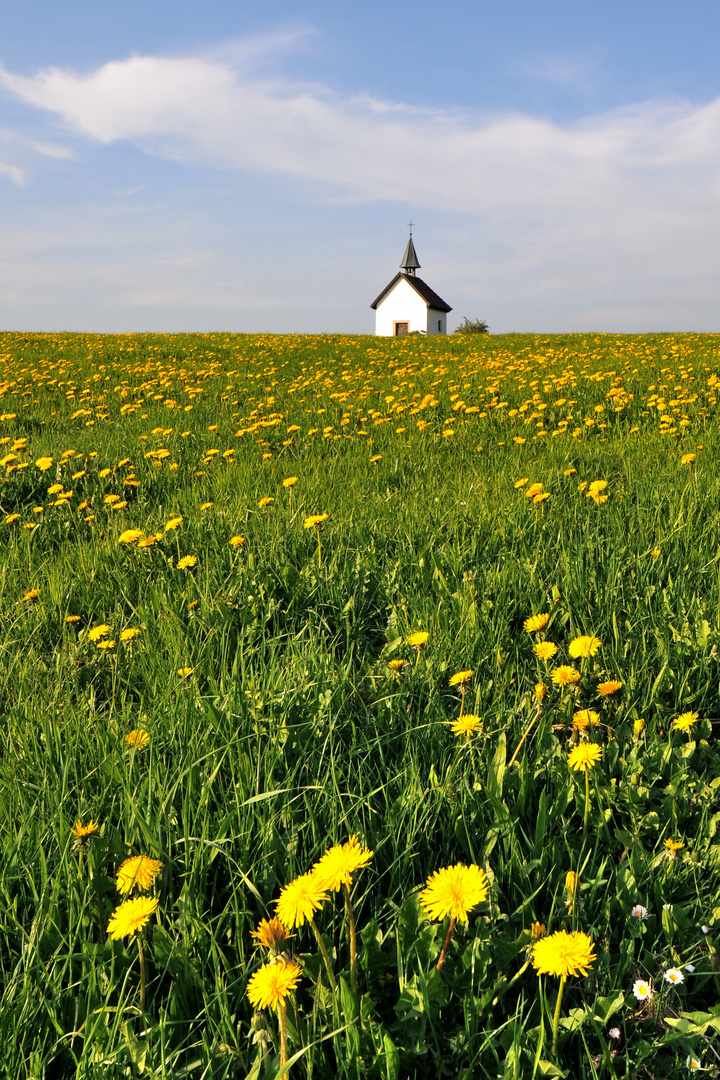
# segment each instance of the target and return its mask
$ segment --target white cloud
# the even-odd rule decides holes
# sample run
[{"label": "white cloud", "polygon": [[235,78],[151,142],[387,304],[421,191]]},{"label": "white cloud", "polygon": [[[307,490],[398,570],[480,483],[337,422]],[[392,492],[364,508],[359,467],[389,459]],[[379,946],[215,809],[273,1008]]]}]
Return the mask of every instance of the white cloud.
[{"label": "white cloud", "polygon": [[7,128],[0,128],[0,176],[5,176],[18,186],[23,186],[27,183],[35,160],[38,156],[59,159],[69,159],[75,156],[71,148],[52,142],[39,142],[16,130]]},{"label": "white cloud", "polygon": [[[525,114],[487,115],[423,109],[366,95],[343,98],[324,87],[257,75],[258,64],[300,41],[304,30],[281,38],[260,38],[207,55],[186,57],[133,56],[81,73],[52,67],[28,77],[0,69],[0,86],[20,100],[56,117],[65,133],[101,144],[130,142],[152,156],[286,178],[300,184],[307,197],[337,203],[396,202],[416,213],[423,207],[458,221],[457,244],[444,269],[444,287],[494,299],[517,310],[559,303],[576,318],[591,317],[602,326],[601,311],[630,329],[632,302],[641,314],[651,310],[682,312],[713,311],[718,285],[717,251],[720,247],[720,98],[700,105],[678,100],[649,101],[563,124]],[[24,174],[8,163],[0,170],[20,184]],[[65,145],[52,143],[54,156],[69,156]]]},{"label": "white cloud", "polygon": [[22,186],[25,181],[25,172],[19,167],[15,165],[0,162],[0,175],[7,177],[19,186]]},{"label": "white cloud", "polygon": [[174,58],[136,56],[106,64],[85,75],[52,67],[28,78],[0,69],[0,84],[22,101],[55,114],[69,130],[106,144],[126,139],[157,155],[239,169],[285,174],[317,184],[337,197],[358,200],[396,200],[487,216],[533,212],[549,219],[556,214],[611,216],[618,211],[676,209],[680,192],[716,203],[720,186],[720,99],[700,107],[681,102],[649,102],[563,125],[521,114],[474,118],[446,113],[426,112],[370,97],[340,98],[323,88],[250,77],[243,65],[212,57]]}]

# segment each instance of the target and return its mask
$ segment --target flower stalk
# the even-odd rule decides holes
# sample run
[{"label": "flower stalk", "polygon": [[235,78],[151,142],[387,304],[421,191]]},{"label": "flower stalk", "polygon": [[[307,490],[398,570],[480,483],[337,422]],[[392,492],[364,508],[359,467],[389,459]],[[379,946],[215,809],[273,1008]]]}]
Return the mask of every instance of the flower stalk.
[{"label": "flower stalk", "polygon": [[562,976],[560,981],[553,1020],[553,1028],[552,1051],[553,1058],[557,1056],[557,1040],[561,1007],[564,988],[566,981],[566,976]]},{"label": "flower stalk", "polygon": [[287,1064],[288,1057],[287,1044],[287,1015],[285,1001],[281,1000],[278,1004],[278,1012],[280,1036],[280,1066],[281,1068]]},{"label": "flower stalk", "polygon": [[140,1006],[143,1012],[145,1008],[146,988],[146,973],[144,953],[142,945],[142,939],[138,933],[137,938],[140,973]]},{"label": "flower stalk", "polygon": [[449,948],[456,920],[454,917],[451,917],[450,922],[445,940],[436,966],[438,971],[441,971],[445,961]]},{"label": "flower stalk", "polygon": [[541,714],[542,709],[540,704],[536,707],[536,711],[530,722],[525,729],[517,746],[508,764],[507,768],[510,769],[517,759],[520,752],[527,738],[538,719]]},{"label": "flower stalk", "polygon": [[322,937],[313,917],[311,915],[308,920],[314,932],[326,969],[333,994],[337,992],[337,983],[335,978],[331,959]]},{"label": "flower stalk", "polygon": [[344,882],[344,890],[346,911],[348,920],[350,943],[350,964],[351,986],[353,994],[357,994],[358,987],[357,982],[357,942],[356,927],[348,884]]}]

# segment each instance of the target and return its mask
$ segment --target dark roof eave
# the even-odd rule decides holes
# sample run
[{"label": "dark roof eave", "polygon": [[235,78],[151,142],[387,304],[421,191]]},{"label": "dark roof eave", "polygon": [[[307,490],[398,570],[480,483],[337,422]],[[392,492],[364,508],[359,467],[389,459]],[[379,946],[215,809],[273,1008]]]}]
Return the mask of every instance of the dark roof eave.
[{"label": "dark roof eave", "polygon": [[429,308],[447,313],[453,309],[448,305],[425,282],[418,278],[399,272],[383,290],[371,305],[371,309],[376,309],[379,304],[390,289],[392,289],[399,279],[404,278],[410,284],[426,303]]}]

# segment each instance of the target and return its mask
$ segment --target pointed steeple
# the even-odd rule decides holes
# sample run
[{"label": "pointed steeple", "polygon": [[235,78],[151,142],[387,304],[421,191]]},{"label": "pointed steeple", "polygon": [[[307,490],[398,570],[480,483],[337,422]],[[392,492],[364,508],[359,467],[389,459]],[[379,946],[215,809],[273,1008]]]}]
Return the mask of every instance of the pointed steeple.
[{"label": "pointed steeple", "polygon": [[420,265],[412,238],[412,228],[413,224],[412,221],[409,223],[410,235],[400,266],[404,270],[406,275],[414,278],[416,269],[420,268]]}]

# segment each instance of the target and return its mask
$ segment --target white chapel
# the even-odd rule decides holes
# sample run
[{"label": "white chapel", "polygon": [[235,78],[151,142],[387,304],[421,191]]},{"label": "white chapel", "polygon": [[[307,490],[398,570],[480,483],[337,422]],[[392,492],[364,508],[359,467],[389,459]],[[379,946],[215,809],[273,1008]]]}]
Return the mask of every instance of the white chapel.
[{"label": "white chapel", "polygon": [[370,306],[376,313],[375,334],[381,336],[399,336],[412,332],[434,335],[447,333],[447,314],[453,309],[415,274],[420,267],[412,237],[412,223],[410,223],[410,235],[401,264],[401,270],[385,288]]}]

